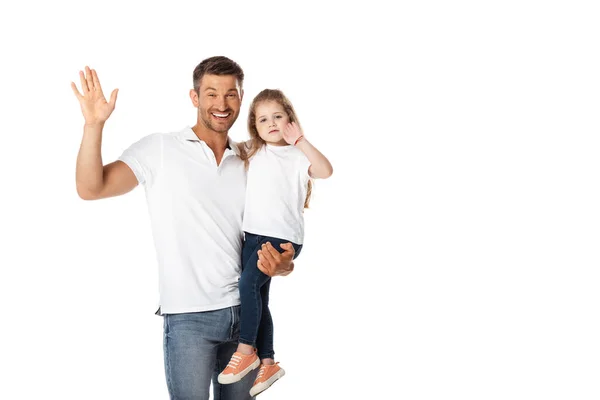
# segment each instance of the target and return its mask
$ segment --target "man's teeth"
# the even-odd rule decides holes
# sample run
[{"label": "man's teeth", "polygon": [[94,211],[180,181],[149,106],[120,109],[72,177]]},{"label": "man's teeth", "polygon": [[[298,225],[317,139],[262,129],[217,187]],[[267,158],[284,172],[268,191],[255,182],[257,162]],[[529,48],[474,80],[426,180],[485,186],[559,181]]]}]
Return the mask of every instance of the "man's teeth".
[{"label": "man's teeth", "polygon": [[227,114],[220,114],[212,113],[214,116],[222,118],[228,117],[229,116],[228,112]]}]

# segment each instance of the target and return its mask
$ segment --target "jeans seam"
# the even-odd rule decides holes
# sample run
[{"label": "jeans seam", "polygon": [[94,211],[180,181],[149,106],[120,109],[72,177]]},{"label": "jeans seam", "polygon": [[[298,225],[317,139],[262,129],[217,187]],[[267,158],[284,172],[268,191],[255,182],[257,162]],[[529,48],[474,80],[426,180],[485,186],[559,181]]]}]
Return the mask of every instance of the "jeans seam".
[{"label": "jeans seam", "polygon": [[165,315],[164,318],[165,327],[164,328],[164,343],[165,349],[164,349],[166,357],[166,376],[168,389],[170,397],[175,400],[174,392],[172,392],[171,369],[171,363],[168,342],[168,336],[169,328],[168,319],[168,315]]},{"label": "jeans seam", "polygon": [[[222,387],[223,385],[217,382],[218,383],[213,383],[214,385],[215,392],[218,390],[218,393],[215,393],[215,400],[216,399],[222,399]],[[216,369],[219,374],[222,370],[220,363],[219,357],[217,357],[216,362]]]},{"label": "jeans seam", "polygon": [[[240,331],[240,337],[239,341],[252,346],[256,348],[256,342],[261,321],[262,317],[262,300],[260,290],[256,291],[257,283],[261,275],[254,275],[252,285],[251,284],[253,295],[253,299],[252,306],[256,305],[258,298],[261,302],[261,307],[257,307],[254,313],[254,314],[258,315],[260,311],[261,315],[256,324],[254,325],[256,328],[255,332],[253,332],[253,336],[254,340],[253,341],[242,339]],[[257,271],[260,272],[262,271]]]},{"label": "jeans seam", "polygon": [[233,307],[230,307],[231,319],[230,330],[229,334],[229,338],[232,338],[233,336],[234,317],[233,314]]}]

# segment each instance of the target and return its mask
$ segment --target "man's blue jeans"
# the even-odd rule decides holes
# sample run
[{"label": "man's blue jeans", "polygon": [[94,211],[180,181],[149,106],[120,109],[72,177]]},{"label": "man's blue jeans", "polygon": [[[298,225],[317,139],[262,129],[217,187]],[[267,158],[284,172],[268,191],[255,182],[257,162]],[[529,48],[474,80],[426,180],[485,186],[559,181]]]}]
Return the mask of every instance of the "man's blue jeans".
[{"label": "man's blue jeans", "polygon": [[166,379],[171,400],[208,400],[211,381],[213,385],[214,400],[248,400],[253,399],[249,394],[258,370],[254,370],[239,382],[227,385],[222,385],[217,382],[217,376],[227,365],[238,344],[240,321],[239,315],[240,306],[204,312],[164,315],[164,356]]}]

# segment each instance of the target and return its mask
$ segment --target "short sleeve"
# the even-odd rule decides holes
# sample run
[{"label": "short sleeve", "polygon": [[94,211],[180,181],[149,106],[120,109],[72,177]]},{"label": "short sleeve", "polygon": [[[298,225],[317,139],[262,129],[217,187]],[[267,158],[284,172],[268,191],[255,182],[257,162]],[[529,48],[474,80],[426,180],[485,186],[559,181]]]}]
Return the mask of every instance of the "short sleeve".
[{"label": "short sleeve", "polygon": [[162,154],[162,145],[163,135],[159,134],[154,134],[145,137],[133,144],[127,149],[122,154],[118,159],[128,165],[136,176],[139,184],[149,185],[153,182],[161,164]]},{"label": "short sleeve", "polygon": [[310,178],[309,173],[309,168],[311,164],[311,163],[308,159],[305,154],[300,151],[298,151],[298,158],[297,163],[301,176],[306,178]]}]

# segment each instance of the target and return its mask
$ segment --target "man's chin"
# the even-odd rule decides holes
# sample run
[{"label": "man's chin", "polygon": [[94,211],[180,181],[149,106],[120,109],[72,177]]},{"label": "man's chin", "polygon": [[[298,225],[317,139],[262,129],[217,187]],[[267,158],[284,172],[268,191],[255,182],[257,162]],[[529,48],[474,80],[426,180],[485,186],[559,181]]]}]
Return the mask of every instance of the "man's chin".
[{"label": "man's chin", "polygon": [[226,126],[213,124],[213,126],[212,127],[215,132],[222,133],[228,133],[232,125],[233,124],[224,125]]},{"label": "man's chin", "polygon": [[204,125],[209,129],[218,133],[228,133],[229,130],[233,124],[233,122],[229,123],[213,123],[209,121],[204,121]]}]

